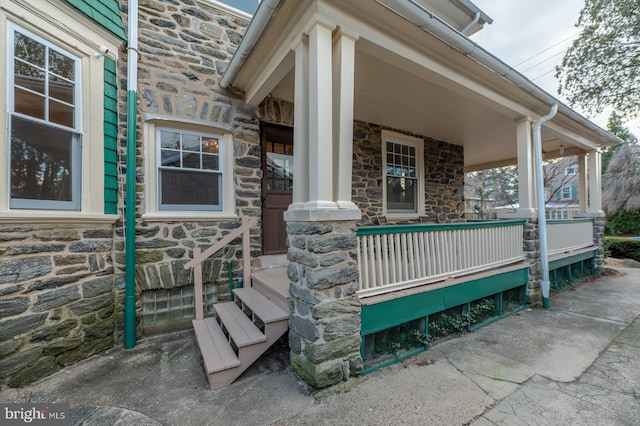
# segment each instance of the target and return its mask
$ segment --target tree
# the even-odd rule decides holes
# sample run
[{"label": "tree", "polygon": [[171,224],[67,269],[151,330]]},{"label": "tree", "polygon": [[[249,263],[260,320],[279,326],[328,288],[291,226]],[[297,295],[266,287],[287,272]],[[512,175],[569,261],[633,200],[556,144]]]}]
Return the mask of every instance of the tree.
[{"label": "tree", "polygon": [[585,5],[581,12],[576,25],[582,32],[567,51],[560,66],[556,70],[556,76],[560,81],[559,91],[567,97],[571,105],[579,106],[591,113],[599,113],[609,106],[619,113],[623,119],[628,120],[640,114],[640,6],[637,0],[585,0]]},{"label": "tree", "polygon": [[[575,157],[566,157],[558,159],[547,161],[543,166],[543,183],[545,190],[545,204],[549,203],[552,200],[566,187],[576,186],[577,180],[577,166]],[[572,167],[575,167],[572,172],[571,169]]]},{"label": "tree", "polygon": [[607,125],[607,130],[622,140],[621,144],[607,146],[602,151],[601,163],[603,176],[606,172],[610,161],[615,151],[620,145],[627,144],[637,144],[639,139],[626,127],[623,124],[621,116],[614,111],[610,116]]},{"label": "tree", "polygon": [[467,201],[471,201],[473,212],[481,219],[486,218],[489,211],[494,206],[500,206],[514,204],[517,200],[517,194],[518,182],[517,169],[514,165],[500,168],[468,173],[465,177],[465,197]]},{"label": "tree", "polygon": [[636,210],[640,210],[640,145],[634,144],[623,144],[616,149],[610,161],[606,172],[603,176],[603,205],[608,215],[628,212]]}]

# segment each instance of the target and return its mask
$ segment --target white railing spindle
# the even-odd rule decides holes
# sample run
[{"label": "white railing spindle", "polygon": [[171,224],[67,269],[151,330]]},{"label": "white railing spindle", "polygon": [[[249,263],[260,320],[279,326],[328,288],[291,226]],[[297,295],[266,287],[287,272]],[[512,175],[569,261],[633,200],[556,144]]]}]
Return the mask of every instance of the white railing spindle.
[{"label": "white railing spindle", "polygon": [[365,227],[366,232],[359,233],[357,258],[360,270],[360,296],[367,296],[439,281],[449,278],[469,274],[523,260],[523,221],[484,222],[440,225],[403,225],[395,229],[389,226],[380,231],[374,227]]}]

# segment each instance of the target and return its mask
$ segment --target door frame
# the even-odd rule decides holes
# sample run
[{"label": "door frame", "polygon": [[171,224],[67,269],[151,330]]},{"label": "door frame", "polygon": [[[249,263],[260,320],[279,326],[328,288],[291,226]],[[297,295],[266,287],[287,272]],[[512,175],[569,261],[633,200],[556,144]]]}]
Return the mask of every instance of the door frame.
[{"label": "door frame", "polygon": [[[293,127],[264,122],[260,122],[260,129],[261,163],[262,176],[261,189],[261,213],[262,225],[261,230],[262,244],[261,248],[263,255],[283,254],[287,252],[286,244],[282,245],[282,250],[277,253],[271,252],[266,254],[265,245],[265,218],[264,216],[267,193],[268,189],[267,184],[267,151],[266,147],[267,137],[275,138],[277,140],[285,141],[293,146]],[[286,229],[285,231],[285,243],[286,241]]]}]

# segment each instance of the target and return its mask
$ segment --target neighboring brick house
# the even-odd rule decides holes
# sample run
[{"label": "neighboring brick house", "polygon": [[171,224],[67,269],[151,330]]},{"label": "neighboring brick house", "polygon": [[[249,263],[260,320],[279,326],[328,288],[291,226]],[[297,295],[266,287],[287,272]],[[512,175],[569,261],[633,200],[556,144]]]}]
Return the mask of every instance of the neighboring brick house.
[{"label": "neighboring brick house", "polygon": [[[25,202],[20,193],[0,194],[0,386],[25,383],[123,341],[125,311],[125,266],[133,259],[136,336],[189,327],[200,310],[197,280],[202,277],[204,315],[224,315],[231,297],[229,284],[247,276],[242,264],[248,257],[251,269],[283,266],[285,316],[271,315],[274,322],[288,321],[293,369],[314,386],[322,387],[398,359],[368,359],[377,349],[379,332],[406,327],[425,333],[430,316],[489,297],[511,300],[517,308],[499,309],[498,316],[523,308],[526,294],[531,305],[540,304],[538,239],[532,199],[532,129],[553,100],[539,89],[519,86],[493,72],[479,48],[480,59],[471,59],[452,47],[491,20],[468,1],[425,1],[449,41],[409,22],[394,7],[418,4],[404,1],[270,0],[254,1],[176,0],[139,0],[136,135],[127,135],[127,51],[122,46],[127,18],[127,1],[44,2],[49,18],[37,13],[33,1],[10,1],[0,12],[4,28],[24,28],[26,35],[79,59],[84,91],[80,127],[51,124],[67,136],[72,168],[53,171],[42,165],[41,181],[51,180],[55,194],[42,197],[44,183]],[[464,223],[464,172],[507,161],[521,165],[521,208],[516,220],[482,225]],[[542,128],[550,150],[561,142],[582,153],[581,173],[594,173],[598,147],[611,141],[608,135],[564,106],[552,126]],[[463,251],[447,233],[497,229],[511,228],[503,259],[489,259],[480,245]],[[185,267],[195,256],[246,225],[248,238],[236,238],[202,264],[201,273]],[[261,333],[268,334],[269,323],[240,291],[241,307]],[[589,252],[576,261],[599,261],[600,218],[586,237]],[[428,272],[463,258],[463,253],[482,253],[481,264]],[[231,337],[223,371],[237,369],[239,344]],[[583,212],[599,218],[597,174],[588,188],[593,197]],[[20,124],[34,113],[16,110],[11,97],[0,105]],[[458,276],[424,300],[425,284],[446,280]],[[126,170],[127,143],[135,142],[135,171]],[[125,233],[125,213],[135,208],[135,233]],[[38,89],[10,78],[3,82],[10,90]],[[10,53],[2,57],[18,68],[30,62]],[[97,33],[83,51],[78,35]],[[5,128],[0,129],[0,153],[9,142]],[[72,81],[53,72],[49,80],[69,85]],[[135,191],[135,205],[125,205],[126,190]],[[27,164],[22,189],[34,184]],[[99,92],[97,81],[107,95],[117,81],[117,99]],[[472,274],[492,267],[492,280]],[[385,274],[398,282],[376,285]],[[399,232],[383,247],[371,245]],[[213,388],[230,379],[210,378]],[[109,25],[99,16],[109,10]],[[33,121],[47,126],[47,116]],[[397,252],[401,260],[383,258]],[[133,240],[134,254],[124,249]],[[132,187],[124,179],[135,174]],[[411,351],[426,349],[424,341]],[[71,171],[82,169],[81,179]],[[65,19],[75,25],[59,25]]]}]

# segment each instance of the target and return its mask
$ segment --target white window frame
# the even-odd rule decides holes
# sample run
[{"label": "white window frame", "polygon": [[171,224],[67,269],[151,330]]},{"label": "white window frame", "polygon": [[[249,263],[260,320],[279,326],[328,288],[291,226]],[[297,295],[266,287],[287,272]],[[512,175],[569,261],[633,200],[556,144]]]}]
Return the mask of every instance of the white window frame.
[{"label": "white window frame", "polygon": [[[381,134],[382,146],[382,172],[383,194],[383,210],[385,215],[395,219],[412,219],[424,216],[425,194],[424,175],[425,171],[424,158],[424,140],[420,138],[407,135],[387,130],[383,130]],[[416,206],[415,211],[402,210],[392,210],[388,209],[387,190],[387,176],[386,172],[387,158],[387,142],[415,147],[416,157]]]},{"label": "white window frame", "polygon": [[[224,195],[225,192],[223,183],[225,170],[223,159],[227,149],[224,144],[222,135],[213,133],[207,133],[170,127],[164,127],[158,126],[156,130],[156,143],[160,144],[161,134],[162,131],[175,132],[184,135],[196,136],[200,138],[205,137],[209,137],[218,140],[219,145],[218,150],[218,157],[219,165],[218,170],[196,169],[192,169],[181,167],[174,167],[162,166],[161,161],[161,147],[157,147],[157,156],[158,180],[157,184],[158,192],[158,211],[223,211]],[[218,188],[219,194],[219,204],[214,205],[176,204],[163,203],[162,196],[162,185],[161,170],[174,171],[179,171],[187,174],[190,171],[198,173],[205,173],[213,175],[219,175]]]},{"label": "white window frame", "polygon": [[[564,186],[560,188],[560,199],[563,200],[572,199],[571,194],[571,186]],[[565,196],[565,191],[568,191],[568,196]]]},{"label": "white window frame", "polygon": [[[214,126],[210,123],[154,114],[142,114],[145,157],[145,189],[143,218],[150,221],[183,220],[203,220],[237,218],[235,203],[235,194],[233,180],[233,139],[230,128]],[[218,138],[220,145],[221,195],[221,207],[215,210],[184,206],[173,206],[169,209],[161,206],[160,189],[160,160],[159,137],[161,130],[167,130],[209,136]]]},{"label": "white window frame", "polygon": [[[19,2],[4,2],[0,10],[0,71],[0,87],[7,89],[12,61],[8,58],[10,46],[7,35],[13,26],[41,37],[58,48],[80,58],[81,77],[77,82],[81,87],[81,121],[77,124],[82,132],[82,148],[79,153],[81,165],[81,170],[79,205],[77,210],[27,209],[10,207],[10,183],[7,171],[9,163],[10,138],[8,134],[9,124],[9,95],[0,94],[0,116],[6,121],[0,128],[0,168],[0,224],[45,224],[59,223],[64,224],[113,223],[119,216],[104,213],[104,67],[101,47],[107,48],[108,52],[117,52],[123,43],[119,38],[100,27],[91,19],[66,2],[55,2],[35,0],[23,0]],[[112,60],[118,60],[115,55],[108,53]]]},{"label": "white window frame", "polygon": [[[51,210],[80,210],[81,205],[82,155],[83,138],[82,121],[82,67],[80,58],[46,39],[12,22],[8,22],[7,39],[8,48],[7,53],[8,64],[7,81],[8,111],[8,134],[11,135],[13,117],[50,128],[72,133],[71,152],[71,201],[43,200],[11,198],[11,188],[8,189],[10,198],[9,205],[10,209]],[[46,85],[44,94],[45,104],[45,119],[38,118],[15,112],[15,99],[14,95],[15,83],[14,67],[15,61],[15,35],[16,31],[27,37],[46,46],[74,61],[74,127],[67,127],[50,121],[47,116],[49,112],[48,106],[50,97]],[[7,166],[9,183],[11,186],[11,156],[10,151],[11,143],[10,138],[7,142],[9,149]],[[48,81],[49,71],[44,70],[46,76],[44,80]]]}]

